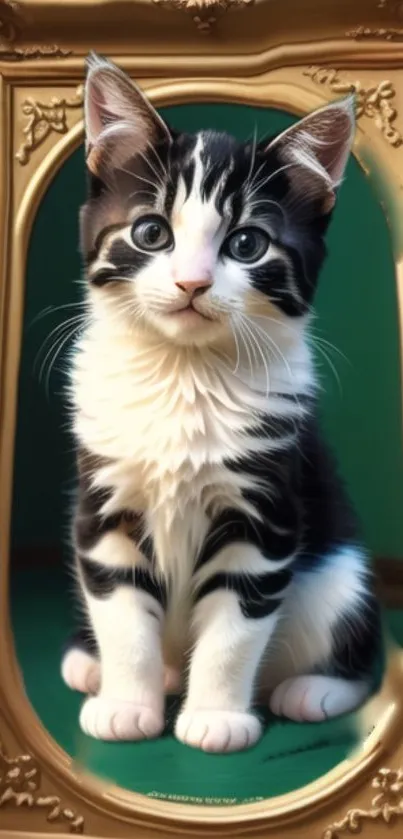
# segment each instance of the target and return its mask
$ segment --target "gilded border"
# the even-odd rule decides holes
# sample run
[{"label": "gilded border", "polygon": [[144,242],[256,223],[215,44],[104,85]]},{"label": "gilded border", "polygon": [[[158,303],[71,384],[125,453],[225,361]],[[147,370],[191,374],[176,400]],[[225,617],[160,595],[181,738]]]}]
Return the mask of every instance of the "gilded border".
[{"label": "gilded border", "polygon": [[[355,760],[345,762],[310,786],[269,802],[239,805],[229,812],[225,808],[209,807],[207,812],[202,808],[163,802],[113,788],[92,779],[80,777],[68,757],[42,728],[24,695],[13,648],[11,628],[7,615],[6,633],[0,633],[0,653],[4,654],[9,682],[3,689],[9,727],[27,746],[27,751],[34,756],[44,775],[68,788],[84,811],[89,796],[92,809],[115,823],[117,832],[123,836],[123,825],[128,819],[144,828],[150,836],[187,831],[188,835],[232,835],[236,824],[237,832],[248,834],[277,829],[283,834],[283,825],[288,824],[290,838],[298,835],[298,819],[313,817],[319,829],[342,829],[337,820],[327,828],[320,815],[323,805],[336,807],[351,789],[363,790],[396,742],[400,743],[403,763],[402,723],[403,670],[402,653],[394,653],[380,701],[381,720]],[[13,258],[10,271],[3,270],[9,291],[7,332],[6,379],[7,398],[2,419],[2,486],[7,485],[7,497],[2,496],[2,512],[9,521],[10,503],[10,478],[12,471],[12,443],[15,426],[16,389],[23,306],[23,282],[28,241],[35,212],[50,180],[69,154],[81,142],[82,126],[79,121],[60,138],[54,135],[55,144],[36,161],[36,168],[26,186],[22,201],[10,224]],[[261,79],[239,82],[226,79],[206,80],[200,79],[147,81],[144,85],[153,100],[161,104],[195,101],[230,101],[282,107],[302,113],[321,104],[329,96],[304,77],[302,68],[286,80]],[[383,151],[374,123],[369,119],[359,131],[356,150],[357,157],[363,161],[368,144],[384,159],[397,152],[385,143]],[[2,535],[2,550],[8,555],[7,535]],[[7,614],[7,596],[5,592],[3,613]],[[4,169],[0,187],[5,185]]]}]

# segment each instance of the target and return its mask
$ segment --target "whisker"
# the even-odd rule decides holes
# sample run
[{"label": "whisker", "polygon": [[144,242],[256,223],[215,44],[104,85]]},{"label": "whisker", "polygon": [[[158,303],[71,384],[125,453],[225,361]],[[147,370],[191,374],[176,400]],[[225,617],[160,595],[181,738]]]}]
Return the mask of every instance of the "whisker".
[{"label": "whisker", "polygon": [[169,174],[167,168],[163,163],[163,162],[154,145],[149,141],[147,141],[147,146],[154,155],[161,168],[162,173],[168,180]]},{"label": "whisker", "polygon": [[239,368],[240,360],[240,351],[238,339],[236,333],[236,332],[233,326],[233,322],[231,320],[230,325],[230,327],[232,332],[235,344],[236,352],[236,359],[235,366],[233,370],[233,373],[235,376]]},{"label": "whisker", "polygon": [[55,313],[64,309],[78,307],[84,307],[88,304],[86,300],[83,300],[74,302],[62,304],[55,306],[51,305],[46,307],[42,310],[34,317],[30,323],[30,327],[47,315]]},{"label": "whisker", "polygon": [[146,164],[151,170],[155,176],[159,184],[164,188],[165,188],[165,184],[162,179],[161,175],[156,169],[146,155],[145,155],[140,151],[138,151],[139,156],[143,159]]},{"label": "whisker", "polygon": [[253,353],[254,361],[258,367],[258,356],[256,353],[256,338],[254,335],[252,330],[248,324],[246,319],[241,315],[240,320],[242,321],[242,325],[246,332],[249,336],[250,340],[250,346]]},{"label": "whisker", "polygon": [[251,375],[253,375],[252,361],[251,359],[247,338],[245,335],[242,323],[238,320],[238,326],[240,337],[246,352],[247,358],[249,363],[249,367]]},{"label": "whisker", "polygon": [[255,185],[253,190],[250,192],[249,197],[253,197],[259,190],[265,186],[278,175],[282,172],[290,168],[295,167],[301,165],[296,162],[291,162],[280,167],[275,171],[270,173],[267,177],[262,179]]},{"label": "whisker", "polygon": [[58,357],[59,357],[63,349],[69,340],[71,340],[76,337],[82,327],[81,325],[78,325],[69,332],[58,345],[57,349],[53,356],[49,365],[46,377],[45,386],[45,392],[49,400],[50,384],[51,375]]},{"label": "whisker", "polygon": [[36,367],[39,362],[41,354],[45,351],[46,346],[50,340],[51,341],[54,336],[56,336],[56,341],[61,336],[57,333],[61,333],[68,329],[73,325],[81,322],[84,323],[87,315],[81,314],[73,317],[59,324],[46,336],[39,349],[34,360],[33,371],[35,372]]},{"label": "whisker", "polygon": [[351,365],[351,360],[337,347],[334,344],[320,336],[317,335],[311,331],[309,338],[313,341],[314,347],[318,342],[322,344],[332,350],[336,353],[346,362]]},{"label": "whisker", "polygon": [[280,205],[279,203],[274,200],[265,198],[258,198],[248,202],[248,206],[252,209],[261,205],[266,205],[264,204],[272,205],[279,210],[283,218],[283,220],[287,220],[288,215],[285,208]]},{"label": "whisker", "polygon": [[253,135],[252,148],[251,158],[249,170],[246,180],[245,186],[247,190],[249,187],[251,177],[255,163],[256,154],[257,138],[257,125],[255,124]]},{"label": "whisker", "polygon": [[265,372],[266,378],[266,396],[268,396],[270,391],[270,377],[268,364],[263,352],[262,348],[253,332],[252,325],[245,323],[245,316],[241,316],[245,326],[249,331],[250,335],[256,346],[262,360]]},{"label": "whisker", "polygon": [[[127,174],[131,177],[137,180],[139,180],[150,185],[155,192],[156,189],[156,184],[151,181],[151,180],[139,175],[138,173],[131,172],[124,167],[119,167],[119,170]],[[128,197],[130,197],[136,193],[134,192]]]},{"label": "whisker", "polygon": [[[291,382],[293,379],[293,377],[290,366],[285,357],[272,337],[265,332],[258,324],[254,324],[255,328],[262,337],[269,343],[281,361],[282,360],[289,376]],[[251,318],[247,318],[252,322]]]},{"label": "whisker", "polygon": [[[58,335],[48,351],[42,363],[39,373],[38,379],[41,383],[46,372],[45,385],[45,392],[48,399],[49,397],[50,375],[56,359],[67,342],[77,334],[83,328],[83,324],[79,323],[71,328],[71,326]],[[48,363],[50,363],[47,373],[46,371]]]},{"label": "whisker", "polygon": [[329,366],[333,374],[337,384],[339,391],[340,395],[342,395],[342,390],[341,381],[337,369],[329,357],[326,352],[320,345],[316,344],[316,349],[325,360]]},{"label": "whisker", "polygon": [[[257,177],[264,168],[266,165],[266,160],[264,160],[260,165],[256,171],[252,179],[248,185],[249,189],[255,185]],[[250,195],[254,194],[252,190],[249,194]]]}]

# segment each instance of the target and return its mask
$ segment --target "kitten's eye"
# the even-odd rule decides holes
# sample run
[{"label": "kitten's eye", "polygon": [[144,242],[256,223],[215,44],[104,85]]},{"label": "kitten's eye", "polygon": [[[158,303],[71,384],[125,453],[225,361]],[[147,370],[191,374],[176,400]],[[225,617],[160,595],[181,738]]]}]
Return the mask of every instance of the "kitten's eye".
[{"label": "kitten's eye", "polygon": [[173,245],[173,234],[168,224],[164,218],[157,215],[150,215],[139,219],[133,224],[131,232],[132,239],[135,245],[144,250],[154,252],[152,251],[167,250]]},{"label": "kitten's eye", "polygon": [[265,232],[258,228],[254,227],[245,227],[236,231],[229,236],[224,243],[224,252],[234,260],[245,263],[250,263],[258,261],[266,252],[270,243],[270,238]]}]

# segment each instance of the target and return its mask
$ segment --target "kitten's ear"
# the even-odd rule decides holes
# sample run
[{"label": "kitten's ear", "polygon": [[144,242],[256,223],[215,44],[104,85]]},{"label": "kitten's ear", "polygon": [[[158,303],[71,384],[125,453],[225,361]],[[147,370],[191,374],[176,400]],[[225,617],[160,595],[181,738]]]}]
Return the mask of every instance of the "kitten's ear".
[{"label": "kitten's ear", "polygon": [[139,152],[143,153],[149,144],[155,144],[162,136],[171,141],[169,129],[141,91],[131,80],[128,75],[111,62],[104,58],[92,53],[87,60],[87,74],[85,86],[85,101],[84,105],[87,166],[93,174],[99,176],[106,167],[111,168],[117,167]]},{"label": "kitten's ear", "polygon": [[337,188],[342,180],[353,142],[355,129],[355,96],[349,96],[316,111],[307,116],[275,138],[268,146],[267,151],[275,150],[282,162],[288,169],[287,173],[292,189],[306,200],[313,200],[323,214],[330,212],[335,204]]}]

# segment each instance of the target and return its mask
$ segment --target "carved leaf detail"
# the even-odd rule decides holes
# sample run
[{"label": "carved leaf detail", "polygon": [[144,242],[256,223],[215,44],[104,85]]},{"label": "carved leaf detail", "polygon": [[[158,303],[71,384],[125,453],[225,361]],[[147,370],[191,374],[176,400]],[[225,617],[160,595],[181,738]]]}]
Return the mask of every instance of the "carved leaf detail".
[{"label": "carved leaf detail", "polygon": [[25,165],[29,160],[33,151],[40,146],[45,139],[53,132],[63,134],[70,130],[67,121],[68,111],[72,109],[81,108],[83,104],[83,86],[79,85],[73,99],[53,97],[47,104],[30,98],[26,99],[22,105],[23,114],[28,118],[23,132],[26,138],[15,155],[21,165]]},{"label": "carved leaf detail", "polygon": [[403,816],[403,769],[393,770],[386,768],[382,768],[376,774],[371,783],[372,788],[380,791],[372,799],[369,809],[351,808],[344,818],[332,824],[324,831],[322,839],[339,839],[344,834],[361,833],[366,822],[383,821],[388,823],[397,818]]},{"label": "carved leaf detail", "polygon": [[15,62],[20,62],[28,60],[36,60],[48,58],[64,59],[72,54],[72,50],[63,49],[56,45],[38,45],[23,47],[14,47],[0,44],[0,61]]},{"label": "carved leaf detail", "polygon": [[41,779],[40,768],[34,759],[29,754],[25,754],[10,758],[0,740],[0,808],[12,805],[16,807],[39,808],[44,809],[47,821],[63,823],[68,827],[70,833],[83,834],[84,818],[78,815],[71,809],[63,807],[60,798],[54,795],[40,795]]},{"label": "carved leaf detail", "polygon": [[354,39],[358,41],[361,40],[384,40],[392,42],[399,42],[403,41],[403,29],[387,28],[372,28],[363,26],[359,26],[346,32],[346,37]]},{"label": "carved leaf detail", "polygon": [[239,8],[244,8],[253,4],[255,0],[152,0],[155,4],[168,10],[178,10],[186,13],[191,17],[197,28],[201,33],[209,33],[219,17],[228,10]]},{"label": "carved leaf detail", "polygon": [[356,98],[356,113],[357,119],[364,116],[374,119],[376,125],[390,145],[397,147],[403,143],[403,137],[400,131],[395,127],[394,123],[397,117],[397,110],[393,103],[396,93],[393,85],[390,81],[385,80],[376,85],[366,88],[359,81],[353,82],[343,79],[338,70],[330,68],[323,68],[314,66],[303,71],[303,75],[307,76],[318,85],[326,85],[335,93],[342,95],[354,93]]}]

